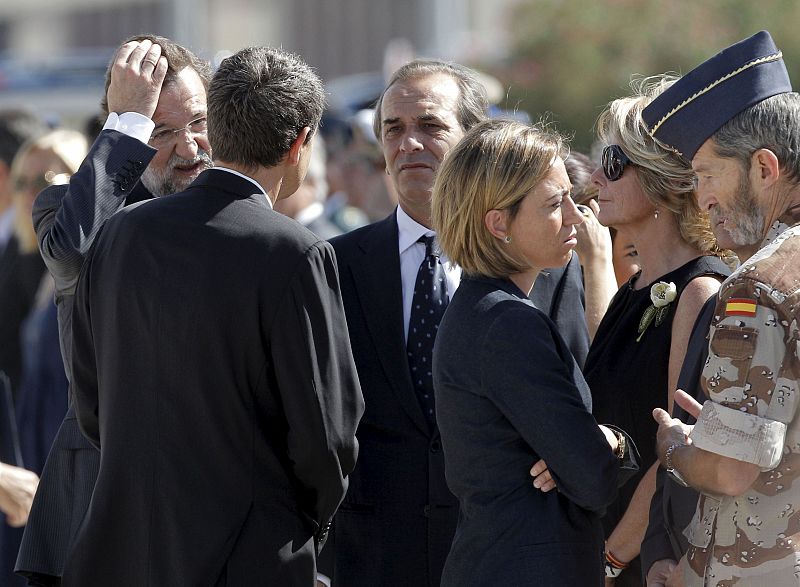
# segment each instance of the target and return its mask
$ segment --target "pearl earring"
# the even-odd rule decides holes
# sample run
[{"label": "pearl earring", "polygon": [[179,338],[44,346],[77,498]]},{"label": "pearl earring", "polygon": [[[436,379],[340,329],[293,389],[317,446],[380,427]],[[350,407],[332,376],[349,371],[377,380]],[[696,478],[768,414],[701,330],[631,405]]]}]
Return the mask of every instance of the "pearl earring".
[{"label": "pearl earring", "polygon": [[656,208],[654,213],[654,217],[657,221],[659,214],[659,210],[660,209]]}]

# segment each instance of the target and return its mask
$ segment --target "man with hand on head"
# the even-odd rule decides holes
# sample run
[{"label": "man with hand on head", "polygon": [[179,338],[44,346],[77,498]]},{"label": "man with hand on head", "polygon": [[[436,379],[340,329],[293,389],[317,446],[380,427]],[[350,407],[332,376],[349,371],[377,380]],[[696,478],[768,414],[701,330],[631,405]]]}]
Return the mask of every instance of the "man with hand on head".
[{"label": "man with hand on head", "polygon": [[[185,48],[163,37],[145,35],[131,38],[119,47],[106,72],[106,94],[100,104],[109,118],[81,166],[66,185],[48,187],[38,196],[33,208],[33,220],[42,255],[55,280],[61,347],[68,379],[73,380],[70,366],[72,307],[75,285],[86,254],[106,221],[123,206],[183,189],[211,164],[210,149],[206,136],[206,90],[210,77],[210,66]],[[70,546],[87,510],[95,483],[100,458],[99,453],[80,433],[72,402],[51,449],[33,504],[15,569],[35,585],[58,585]]]},{"label": "man with hand on head", "polygon": [[[658,408],[653,414],[659,425],[657,449],[661,463],[677,481],[690,485],[701,493],[694,519],[686,531],[689,547],[676,572],[687,586],[796,586],[800,541],[800,466],[800,420],[797,409],[800,392],[800,328],[797,321],[800,289],[800,96],[792,90],[782,55],[765,30],[718,53],[677,81],[642,112],[652,136],[689,159],[696,174],[698,203],[716,219],[724,219],[724,226],[738,246],[759,247],[720,287],[709,334],[709,352],[700,380],[708,400],[702,406],[678,389],[675,401],[698,421],[692,428]],[[671,577],[667,585],[677,584],[679,577]]]},{"label": "man with hand on head", "polygon": [[333,248],[293,220],[273,210],[273,203],[294,193],[304,178],[324,105],[323,83],[302,60],[276,49],[245,48],[222,62],[208,89],[208,135],[217,166],[204,172],[181,193],[125,208],[107,222],[84,263],[76,288],[73,321],[73,393],[81,430],[101,452],[98,482],[64,571],[64,586],[113,585],[120,587],[148,585],[314,585],[316,555],[324,543],[332,517],[343,496],[358,453],[355,431],[364,406],[349,344]]}]

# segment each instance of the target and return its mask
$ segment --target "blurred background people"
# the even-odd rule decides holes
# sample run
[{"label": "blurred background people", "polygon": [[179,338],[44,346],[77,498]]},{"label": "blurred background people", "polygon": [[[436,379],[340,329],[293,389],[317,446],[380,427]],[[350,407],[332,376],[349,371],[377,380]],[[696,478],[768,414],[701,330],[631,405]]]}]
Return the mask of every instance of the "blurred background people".
[{"label": "blurred background people", "polygon": [[78,132],[59,130],[29,141],[20,148],[11,167],[12,201],[14,215],[13,233],[0,259],[0,364],[0,369],[8,374],[14,391],[19,386],[22,367],[20,329],[23,321],[31,309],[45,269],[44,263],[39,252],[31,217],[32,204],[39,191],[52,184],[65,182],[77,168],[86,150],[86,140]]},{"label": "blurred background people", "polygon": [[33,113],[26,110],[14,109],[0,110],[0,257],[14,231],[14,223],[15,213],[12,203],[13,185],[11,179],[11,168],[14,157],[22,144],[44,132],[45,128],[41,122]]},{"label": "blurred background people", "polygon": [[597,120],[598,136],[605,145],[601,166],[591,176],[598,189],[600,223],[623,230],[629,235],[639,256],[641,270],[619,289],[600,324],[587,359],[585,375],[593,396],[593,412],[599,421],[613,423],[629,432],[642,453],[642,469],[621,488],[619,498],[609,507],[604,522],[607,541],[606,553],[610,566],[609,582],[627,586],[643,584],[638,555],[644,534],[658,466],[654,448],[657,427],[651,416],[653,408],[670,406],[691,330],[703,304],[717,289],[730,270],[720,257],[706,214],[701,212],[694,196],[694,174],[684,159],[653,142],[641,117],[641,111],[662,89],[661,84],[634,84],[634,95],[612,101]]},{"label": "blurred background people", "polygon": [[[567,152],[559,135],[527,125],[505,121],[488,121],[475,126],[449,154],[437,176],[432,203],[432,220],[445,254],[462,268],[462,281],[446,310],[434,344],[433,367],[437,414],[446,461],[446,481],[459,500],[460,512],[456,534],[442,574],[442,586],[535,584],[581,587],[602,585],[604,562],[602,556],[603,530],[599,516],[615,497],[622,462],[631,468],[629,443],[611,429],[600,429],[591,414],[591,394],[570,351],[551,320],[526,298],[543,268],[562,266],[570,260],[582,216],[569,196],[570,182],[562,161]],[[529,469],[542,458],[549,467],[531,482]]]},{"label": "blurred background people", "polygon": [[[12,385],[17,391],[15,401],[24,467],[39,474],[53,437],[66,410],[67,391],[64,382],[63,364],[57,360],[60,354],[56,323],[53,316],[52,283],[40,254],[31,216],[33,203],[39,192],[50,185],[66,183],[79,166],[87,151],[87,141],[80,132],[68,130],[55,130],[28,141],[19,150],[11,166],[12,198],[15,216],[14,233],[0,260],[0,331],[2,338],[0,354],[3,358],[0,368],[10,374]],[[25,584],[12,573],[22,535],[22,529],[2,528],[2,567],[0,574],[4,585]],[[37,368],[55,355],[56,361],[49,364],[47,377]]]},{"label": "blurred background people", "polygon": [[324,202],[328,192],[326,176],[326,156],[325,141],[318,132],[312,139],[313,146],[306,175],[296,192],[289,197],[275,202],[274,209],[296,220],[324,240],[329,239],[343,233],[340,229],[326,218],[324,214]]}]

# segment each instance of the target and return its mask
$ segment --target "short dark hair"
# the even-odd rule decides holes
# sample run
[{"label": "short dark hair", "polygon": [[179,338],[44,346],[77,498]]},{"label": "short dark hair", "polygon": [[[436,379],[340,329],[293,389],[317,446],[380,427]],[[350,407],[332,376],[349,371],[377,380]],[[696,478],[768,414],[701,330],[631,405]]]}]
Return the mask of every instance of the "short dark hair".
[{"label": "short dark hair", "polygon": [[[139,34],[127,38],[120,46],[133,41],[149,40],[153,43],[161,46],[161,55],[167,58],[168,68],[162,87],[166,87],[174,83],[181,71],[188,67],[194,70],[200,77],[207,91],[211,77],[211,67],[208,62],[198,57],[188,49],[167,38],[152,34]],[[107,95],[111,80],[111,71],[114,63],[113,56],[106,71],[105,84],[105,90],[100,104],[103,115],[109,115],[107,99]]]},{"label": "short dark hair", "polygon": [[15,155],[24,143],[40,135],[45,131],[45,127],[39,119],[32,113],[26,110],[18,109],[9,109],[0,111],[0,161],[10,168]]},{"label": "short dark hair", "polygon": [[450,76],[456,83],[459,89],[459,96],[456,117],[462,129],[465,133],[478,123],[486,119],[489,105],[486,89],[473,70],[457,63],[426,59],[417,59],[406,64],[399,68],[391,77],[385,88],[376,102],[373,123],[373,130],[378,141],[382,143],[381,122],[381,112],[382,102],[386,93],[395,83],[441,74]]},{"label": "short dark hair", "polygon": [[237,163],[251,169],[261,166],[274,167],[283,159],[304,127],[310,127],[311,131],[305,141],[310,141],[319,124],[326,103],[322,82],[309,65],[296,55],[268,47],[248,47],[227,58],[221,63],[210,84],[208,94],[208,137],[216,160]]}]

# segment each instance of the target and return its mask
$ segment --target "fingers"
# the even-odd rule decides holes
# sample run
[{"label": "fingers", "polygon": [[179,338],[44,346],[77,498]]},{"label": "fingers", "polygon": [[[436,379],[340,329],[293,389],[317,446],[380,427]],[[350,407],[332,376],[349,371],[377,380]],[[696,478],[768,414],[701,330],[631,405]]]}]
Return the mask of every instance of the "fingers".
[{"label": "fingers", "polygon": [[128,59],[128,64],[135,73],[141,71],[141,67],[143,60],[149,52],[152,46],[152,42],[146,39],[137,43],[137,46],[135,46]]},{"label": "fingers", "polygon": [[652,413],[654,419],[659,426],[668,426],[672,423],[672,419],[668,412],[660,408],[655,408]]},{"label": "fingers", "polygon": [[548,492],[556,488],[556,484],[544,460],[540,460],[530,469],[530,475],[534,477],[533,486],[543,492]]},{"label": "fingers", "polygon": [[121,67],[127,64],[131,54],[138,45],[137,41],[131,41],[120,46],[115,55],[114,59],[114,63],[115,67]]},{"label": "fingers", "polygon": [[168,63],[166,57],[159,57],[158,63],[152,75],[153,82],[160,87],[163,83],[168,69]]},{"label": "fingers", "polygon": [[691,396],[681,389],[677,389],[675,392],[674,397],[675,402],[688,413],[697,419],[699,416],[703,406]]},{"label": "fingers", "polygon": [[536,462],[530,471],[530,476],[535,477],[547,470],[547,466],[544,460],[540,459],[537,463]]},{"label": "fingers", "polygon": [[151,43],[150,47],[142,58],[140,68],[143,73],[152,73],[156,70],[160,60],[161,54],[161,49],[160,45]]},{"label": "fingers", "polygon": [[149,40],[145,39],[124,44],[117,52],[111,72],[111,78],[107,93],[107,103],[109,111],[121,114],[125,112],[137,112],[149,118],[153,116],[167,71],[168,64],[160,45]]}]

